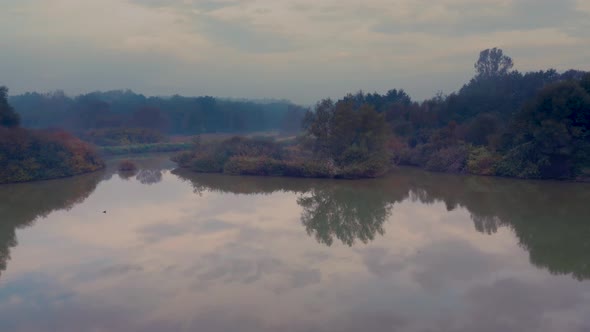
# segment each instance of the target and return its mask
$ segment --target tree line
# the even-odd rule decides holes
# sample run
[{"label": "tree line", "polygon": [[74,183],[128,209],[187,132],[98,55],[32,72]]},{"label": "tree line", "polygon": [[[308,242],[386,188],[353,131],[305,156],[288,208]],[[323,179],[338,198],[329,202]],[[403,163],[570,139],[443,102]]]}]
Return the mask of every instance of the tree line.
[{"label": "tree line", "polygon": [[309,110],[283,101],[257,102],[224,100],[210,97],[148,97],[128,91],[98,92],[71,98],[62,93],[44,95],[33,93],[12,97],[10,101],[19,111],[19,115],[4,115],[0,120],[10,125],[22,117],[25,124],[32,127],[60,126],[71,130],[87,141],[104,146],[157,143],[163,139],[163,133],[196,135],[213,132],[245,133],[254,131],[275,130],[299,134],[297,140],[278,143],[244,138],[198,145],[193,152],[177,158],[181,165],[200,171],[244,174],[350,178],[375,177],[385,174],[394,164],[419,166],[434,171],[517,177],[587,180],[590,176],[590,73],[574,70],[559,73],[553,69],[522,73],[513,69],[515,62],[500,49],[495,48],[482,51],[475,65],[475,76],[456,92],[449,95],[439,94],[422,102],[415,101],[403,90],[391,90],[384,94],[360,92],[346,95],[339,100],[324,99]]},{"label": "tree line", "polygon": [[[389,138],[385,134],[379,138],[380,146],[388,139],[387,145],[396,163],[423,167],[429,170],[437,171],[530,178],[590,179],[590,74],[572,69],[563,73],[552,70],[522,73],[513,69],[513,61],[498,48],[483,50],[475,65],[476,75],[458,91],[447,96],[439,95],[421,102],[414,101],[402,90],[392,90],[384,95],[359,93],[347,96],[337,103],[352,105],[359,111],[370,107],[384,117],[389,126]],[[321,118],[325,103],[320,101],[315,110],[317,119]],[[338,135],[338,130],[333,130],[331,135]],[[345,123],[338,128],[346,128]]]},{"label": "tree line", "polygon": [[71,97],[60,91],[43,94],[33,92],[10,97],[10,101],[23,119],[23,126],[33,128],[59,127],[76,133],[117,128],[142,128],[166,134],[186,134],[190,135],[208,133],[240,133],[275,130],[289,133],[298,132],[300,123],[305,112],[304,108],[283,100],[254,101],[221,99],[207,96],[199,97],[185,97],[177,95],[169,97],[149,97],[126,90],[95,92]]}]

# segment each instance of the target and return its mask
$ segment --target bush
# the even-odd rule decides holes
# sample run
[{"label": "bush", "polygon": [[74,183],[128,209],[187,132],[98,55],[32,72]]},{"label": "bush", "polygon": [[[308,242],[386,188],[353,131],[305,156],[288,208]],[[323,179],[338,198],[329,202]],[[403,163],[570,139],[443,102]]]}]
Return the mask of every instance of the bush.
[{"label": "bush", "polygon": [[170,159],[175,162],[181,167],[189,167],[191,162],[195,156],[195,153],[190,151],[185,151],[175,155]]},{"label": "bush", "polygon": [[491,152],[485,147],[476,147],[471,149],[469,153],[469,157],[467,163],[467,171],[472,174],[483,175],[496,175],[496,168],[500,158],[496,155]]},{"label": "bush", "polygon": [[19,128],[8,128],[0,127],[0,183],[20,182],[50,179],[70,176],[95,171],[104,167],[104,164],[96,152],[90,145],[63,131],[36,131]]},{"label": "bush", "polygon": [[513,148],[506,153],[499,162],[497,168],[497,174],[503,176],[523,178],[541,178],[541,173],[540,168],[549,164],[549,161],[546,157],[542,156],[538,153],[534,143],[530,142],[531,143],[526,143]]},{"label": "bush", "polygon": [[430,145],[424,144],[415,146],[414,148],[406,148],[402,149],[398,152],[396,157],[398,164],[403,165],[424,167],[428,161],[429,156],[433,151]]},{"label": "bush", "polygon": [[189,166],[190,169],[197,172],[208,173],[219,173],[223,172],[224,163],[220,160],[207,155],[198,155],[193,158],[190,163]]},{"label": "bush", "polygon": [[[200,145],[196,150],[176,155],[172,159],[181,166],[197,172],[210,173],[222,173],[237,175],[279,176],[298,177],[325,178],[357,178],[376,177],[384,174],[392,163],[387,152],[380,155],[354,163],[350,163],[345,167],[337,167],[333,161],[313,159],[303,151],[291,145],[284,146],[268,140],[260,140],[241,138],[236,137],[219,143],[215,142],[205,145]],[[352,149],[348,155],[351,159],[355,159],[356,150]]]},{"label": "bush", "polygon": [[339,178],[353,179],[364,178],[374,178],[379,177],[384,175],[388,172],[390,168],[390,164],[386,158],[373,157],[366,161],[350,165],[341,169],[337,176]]},{"label": "bush", "polygon": [[469,153],[467,147],[463,145],[456,146],[453,146],[441,149],[430,155],[426,164],[426,169],[432,171],[443,172],[460,173],[465,171],[467,160]]},{"label": "bush", "polygon": [[233,175],[250,175],[273,176],[280,176],[284,175],[285,162],[266,157],[231,157],[225,164],[222,172]]},{"label": "bush", "polygon": [[295,177],[318,178],[331,178],[335,176],[336,171],[335,167],[331,163],[313,160],[303,161],[305,160],[293,160],[285,163],[284,176]]},{"label": "bush", "polygon": [[137,166],[135,163],[129,160],[124,160],[120,162],[118,167],[119,171],[124,172],[132,172],[136,171],[138,167]]}]

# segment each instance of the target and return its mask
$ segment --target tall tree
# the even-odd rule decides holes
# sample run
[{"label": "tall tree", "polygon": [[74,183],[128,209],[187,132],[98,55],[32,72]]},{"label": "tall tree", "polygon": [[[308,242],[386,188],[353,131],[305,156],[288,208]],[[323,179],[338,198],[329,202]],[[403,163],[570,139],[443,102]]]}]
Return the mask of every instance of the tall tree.
[{"label": "tall tree", "polygon": [[0,126],[9,127],[15,127],[19,126],[20,122],[20,118],[19,116],[8,102],[7,98],[8,96],[8,90],[5,86],[0,86]]},{"label": "tall tree", "polygon": [[502,76],[508,74],[513,67],[513,60],[509,57],[503,54],[502,50],[498,48],[494,48],[481,51],[478,61],[474,65],[477,73],[477,77],[481,78],[485,78],[498,76]]}]

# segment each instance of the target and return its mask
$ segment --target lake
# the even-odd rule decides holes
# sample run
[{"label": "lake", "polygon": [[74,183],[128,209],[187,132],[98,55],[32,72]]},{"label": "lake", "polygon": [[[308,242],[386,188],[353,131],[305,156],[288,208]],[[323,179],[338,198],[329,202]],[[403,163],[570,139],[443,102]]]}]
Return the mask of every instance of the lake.
[{"label": "lake", "polygon": [[114,160],[105,171],[62,180],[0,186],[0,331],[244,331],[590,331],[590,185],[437,174],[401,167],[384,179],[350,181],[246,177],[200,174],[179,170],[164,156],[136,157],[141,169],[137,174],[117,174]]}]

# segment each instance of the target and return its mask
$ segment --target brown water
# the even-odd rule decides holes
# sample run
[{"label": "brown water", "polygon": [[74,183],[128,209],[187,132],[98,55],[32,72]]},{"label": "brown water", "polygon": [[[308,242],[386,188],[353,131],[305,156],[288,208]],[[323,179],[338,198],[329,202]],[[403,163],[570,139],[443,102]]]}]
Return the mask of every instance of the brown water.
[{"label": "brown water", "polygon": [[140,174],[117,175],[113,170],[68,179],[0,187],[0,331],[412,331],[590,331],[590,185],[584,184],[521,181],[436,174],[401,168],[385,179],[365,181],[339,181],[197,175],[176,170],[166,157],[142,158]]}]

